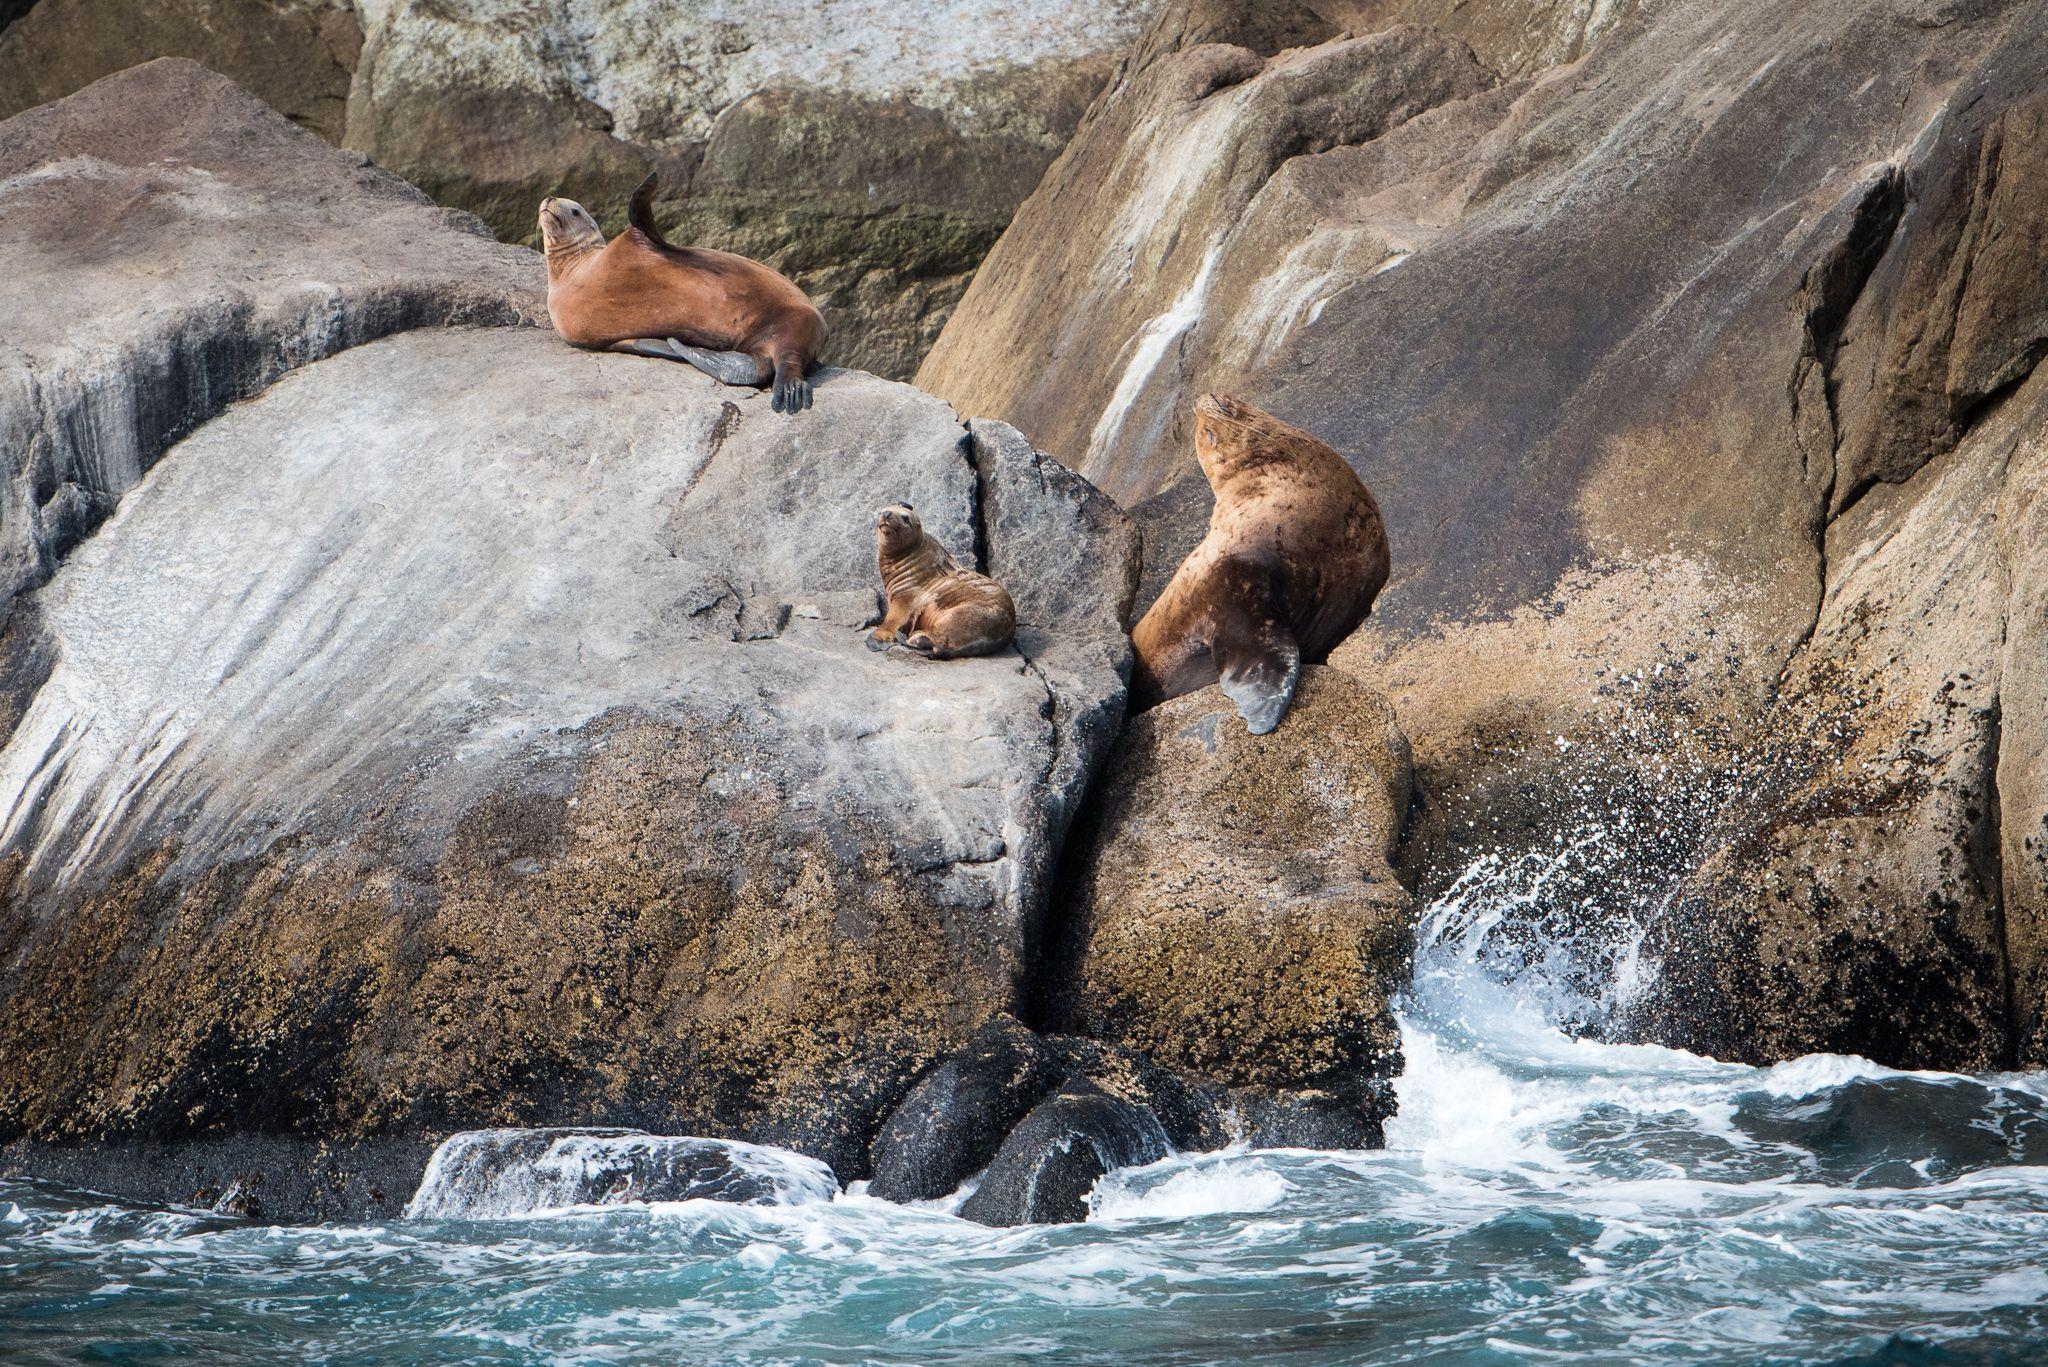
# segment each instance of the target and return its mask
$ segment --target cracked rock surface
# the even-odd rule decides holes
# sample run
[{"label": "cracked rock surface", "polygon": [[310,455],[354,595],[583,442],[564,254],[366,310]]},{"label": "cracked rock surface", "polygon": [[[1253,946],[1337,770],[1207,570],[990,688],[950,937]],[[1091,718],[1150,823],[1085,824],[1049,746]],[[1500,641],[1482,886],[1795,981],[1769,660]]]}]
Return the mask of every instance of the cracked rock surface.
[{"label": "cracked rock surface", "polygon": [[[861,1177],[872,1132],[923,1069],[1020,1004],[1058,843],[1121,718],[1135,536],[1114,505],[997,423],[965,428],[941,401],[859,372],[823,372],[817,409],[793,420],[684,366],[570,350],[542,328],[420,326],[343,350],[357,299],[477,300],[516,318],[532,255],[479,238],[195,68],[162,64],[117,79],[243,112],[218,135],[85,131],[105,87],[6,125],[8,155],[46,144],[67,157],[3,182],[5,194],[125,206],[79,246],[24,215],[29,267],[64,292],[47,341],[10,333],[13,382],[47,400],[10,409],[10,456],[62,440],[114,509],[49,575],[23,573],[1,637],[0,1140],[9,1167],[172,1201],[236,1182],[282,1219],[397,1210],[438,1135],[500,1125],[605,1125],[779,1143]],[[878,609],[872,515],[902,499],[962,558],[1001,574],[1020,607],[1019,650],[959,663],[867,651],[860,628]],[[165,380],[163,349],[240,345],[252,325],[263,345],[233,385]],[[62,380],[100,421],[36,426]],[[124,137],[192,140],[122,172]],[[263,152],[296,147],[304,173],[264,184]],[[337,320],[306,343],[305,317]]]}]

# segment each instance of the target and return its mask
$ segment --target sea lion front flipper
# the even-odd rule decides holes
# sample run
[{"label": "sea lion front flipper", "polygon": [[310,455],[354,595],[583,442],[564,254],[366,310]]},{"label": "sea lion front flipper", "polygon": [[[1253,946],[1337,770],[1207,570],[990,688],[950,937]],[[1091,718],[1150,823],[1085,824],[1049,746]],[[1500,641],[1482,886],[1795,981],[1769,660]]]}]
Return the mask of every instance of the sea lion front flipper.
[{"label": "sea lion front flipper", "polygon": [[662,234],[653,217],[653,201],[659,173],[650,172],[633,193],[629,206],[629,225],[651,241],[656,247],[674,250]]},{"label": "sea lion front flipper", "polygon": [[774,411],[792,414],[810,408],[813,403],[813,388],[806,375],[805,362],[801,356],[779,355],[774,364],[773,389],[771,407]]},{"label": "sea lion front flipper", "polygon": [[1252,605],[1241,603],[1239,619],[1220,635],[1215,647],[1220,689],[1235,703],[1251,734],[1264,735],[1274,730],[1286,714],[1298,683],[1301,663],[1298,645],[1289,627],[1269,611],[1278,604],[1265,605],[1264,611],[1254,611]]}]

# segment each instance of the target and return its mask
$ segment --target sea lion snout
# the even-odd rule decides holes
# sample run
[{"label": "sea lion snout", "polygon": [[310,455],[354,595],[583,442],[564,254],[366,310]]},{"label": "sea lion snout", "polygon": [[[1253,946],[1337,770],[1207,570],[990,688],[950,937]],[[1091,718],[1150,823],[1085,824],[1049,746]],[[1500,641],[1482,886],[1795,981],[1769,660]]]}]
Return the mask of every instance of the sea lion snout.
[{"label": "sea lion snout", "polygon": [[875,521],[878,540],[889,548],[913,545],[922,535],[921,522],[910,504],[900,503],[886,506],[878,511]]}]

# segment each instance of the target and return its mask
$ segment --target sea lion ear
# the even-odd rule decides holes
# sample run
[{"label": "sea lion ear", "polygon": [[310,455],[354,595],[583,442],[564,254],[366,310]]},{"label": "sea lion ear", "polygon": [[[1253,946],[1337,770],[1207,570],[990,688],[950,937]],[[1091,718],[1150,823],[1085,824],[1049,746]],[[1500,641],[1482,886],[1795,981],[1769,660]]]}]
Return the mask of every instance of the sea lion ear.
[{"label": "sea lion ear", "polygon": [[653,219],[653,203],[655,190],[658,182],[658,172],[650,172],[633,193],[629,208],[629,225],[649,239],[657,246],[666,248],[670,246]]}]

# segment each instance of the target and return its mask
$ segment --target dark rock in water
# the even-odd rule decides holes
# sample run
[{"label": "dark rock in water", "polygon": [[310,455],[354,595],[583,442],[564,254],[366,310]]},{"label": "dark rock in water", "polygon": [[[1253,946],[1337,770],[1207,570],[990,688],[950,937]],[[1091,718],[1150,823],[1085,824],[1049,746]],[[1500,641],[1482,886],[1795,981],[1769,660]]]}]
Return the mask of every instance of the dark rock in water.
[{"label": "dark rock in water", "polygon": [[1110,1093],[1143,1107],[1156,1118],[1174,1149],[1201,1152],[1223,1147],[1236,1137],[1216,1090],[1174,1072],[1137,1051],[1100,1040],[1055,1034],[1043,1036],[1063,1061],[1068,1077],[1082,1077]]},{"label": "dark rock in water", "polygon": [[884,1125],[873,1147],[870,1195],[898,1202],[938,1198],[956,1190],[965,1179],[986,1168],[1016,1124],[1063,1081],[1067,1071],[1060,1056],[1036,1035],[1010,1019],[992,1022],[972,1041],[922,1079]]},{"label": "dark rock in water", "polygon": [[1229,1093],[1243,1141],[1255,1148],[1364,1149],[1384,1147],[1384,1120],[1394,1113],[1395,1103],[1390,1084],[1382,1080],[1377,1087],[1342,1095],[1329,1091],[1240,1088]]},{"label": "dark rock in water", "polygon": [[637,1130],[604,1128],[487,1129],[453,1135],[437,1149],[405,1213],[411,1218],[514,1218],[569,1206],[707,1200],[760,1205],[780,1205],[832,1199],[839,1187],[825,1164],[784,1150],[706,1138],[655,1136]]},{"label": "dark rock in water", "polygon": [[1145,1107],[1111,1095],[1087,1080],[1075,1080],[1035,1108],[1004,1143],[979,1186],[961,1210],[963,1217],[991,1226],[1078,1222],[1086,1218],[1086,1195],[1103,1175],[1113,1169],[1158,1161],[1172,1151],[1158,1119]]},{"label": "dark rock in water", "polygon": [[1149,1113],[1173,1148],[1199,1152],[1221,1147],[1233,1138],[1224,1110],[1211,1090],[1169,1071],[1136,1052],[1099,1041],[1070,1036],[1040,1036],[1006,1018],[988,1025],[974,1040],[923,1078],[885,1123],[873,1147],[871,1195],[895,1201],[931,1199],[947,1195],[991,1163],[1011,1132],[1045,1097],[1068,1085],[1101,1090]]}]

